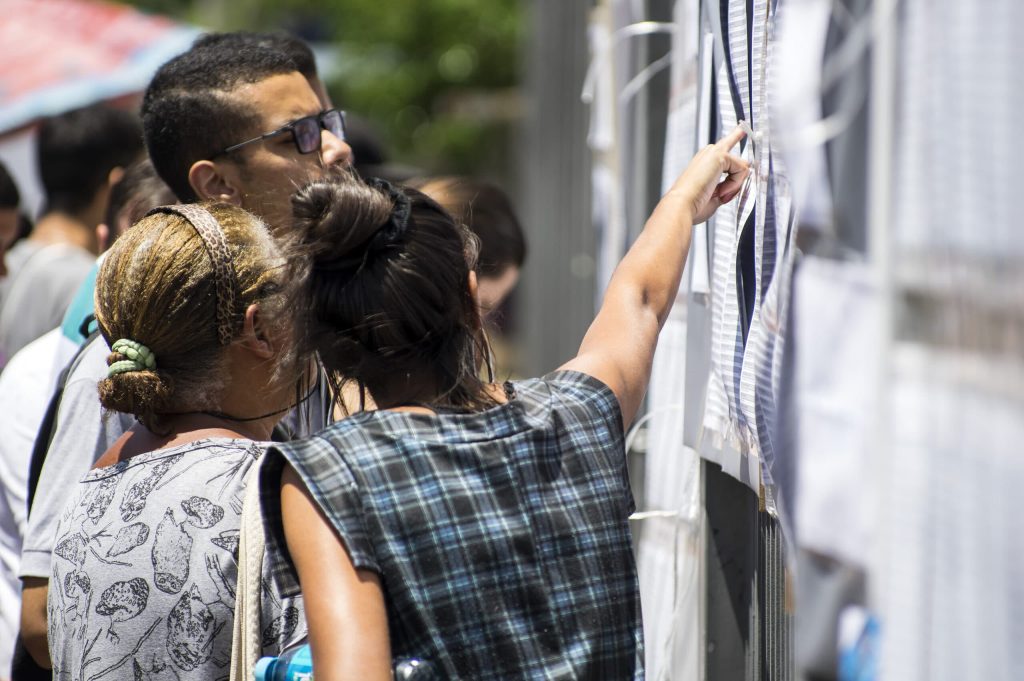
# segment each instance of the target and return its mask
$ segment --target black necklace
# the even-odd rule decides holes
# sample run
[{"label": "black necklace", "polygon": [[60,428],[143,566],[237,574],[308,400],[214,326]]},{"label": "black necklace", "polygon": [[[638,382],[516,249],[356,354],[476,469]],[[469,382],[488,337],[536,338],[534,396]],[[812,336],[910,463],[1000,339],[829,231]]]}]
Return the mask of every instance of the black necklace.
[{"label": "black necklace", "polygon": [[250,417],[238,417],[222,412],[214,410],[200,410],[180,412],[170,412],[161,415],[165,416],[178,416],[192,414],[201,414],[224,420],[232,421],[241,423],[257,421],[289,411],[308,401],[320,385],[320,372],[317,372],[317,380],[305,395],[292,404],[266,413],[261,415]]}]

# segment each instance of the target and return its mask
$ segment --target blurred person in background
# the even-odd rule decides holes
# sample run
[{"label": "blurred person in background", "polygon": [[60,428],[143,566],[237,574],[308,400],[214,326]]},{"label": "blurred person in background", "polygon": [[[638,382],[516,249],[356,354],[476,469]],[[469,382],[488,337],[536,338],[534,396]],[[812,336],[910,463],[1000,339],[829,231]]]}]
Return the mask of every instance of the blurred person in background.
[{"label": "blurred person in background", "polygon": [[381,136],[371,122],[357,115],[349,113],[346,123],[349,143],[353,151],[354,167],[362,178],[376,177],[395,183],[406,184],[423,175],[424,171],[417,167],[392,161],[388,149]]},{"label": "blurred person in background", "polygon": [[19,211],[20,201],[20,193],[16,184],[5,166],[0,162],[0,278],[7,276],[8,272],[5,264],[7,251],[19,237],[21,220]]},{"label": "blurred person in background", "polygon": [[505,192],[492,183],[467,177],[444,176],[411,181],[411,185],[419,189],[439,203],[460,223],[466,225],[480,240],[480,253],[476,269],[478,286],[478,297],[492,352],[493,365],[488,368],[494,376],[505,378],[515,375],[516,359],[516,346],[508,341],[502,307],[516,285],[527,254],[526,238],[511,201]]},{"label": "blurred person in background", "polygon": [[505,192],[492,183],[467,177],[438,177],[412,181],[411,185],[436,201],[451,214],[456,221],[466,226],[480,239],[480,251],[477,265],[478,295],[482,311],[485,316],[498,309],[516,285],[526,257],[527,249],[525,235],[509,198]]},{"label": "blurred person in background", "polygon": [[44,211],[29,236],[11,250],[9,264],[16,262],[0,312],[0,366],[25,345],[60,324],[68,305],[91,268],[99,251],[95,229],[104,217],[111,187],[119,178],[124,168],[142,155],[141,127],[135,114],[103,105],[94,105],[49,118],[41,123],[37,139],[38,166],[45,197]]},{"label": "blurred person in background", "polygon": [[121,179],[112,187],[104,220],[96,227],[96,237],[100,255],[70,303],[61,322],[62,346],[57,358],[57,369],[63,368],[96,327],[92,319],[94,300],[95,279],[106,250],[132,225],[147,213],[153,207],[175,203],[176,199],[172,191],[158,176],[149,159],[145,157],[135,162],[126,169]]},{"label": "blurred person in background", "polygon": [[[20,555],[20,541],[25,519],[23,496],[26,463],[24,459],[12,460],[3,453],[2,447],[8,436],[8,430],[0,426],[0,484],[0,679],[7,679],[18,629],[17,615],[20,605],[20,586],[15,575]],[[20,193],[15,182],[4,165],[0,162],[0,278],[6,277],[6,252],[18,237],[20,217],[19,211]],[[0,403],[0,419],[5,408]],[[4,378],[0,372],[0,382]]]}]

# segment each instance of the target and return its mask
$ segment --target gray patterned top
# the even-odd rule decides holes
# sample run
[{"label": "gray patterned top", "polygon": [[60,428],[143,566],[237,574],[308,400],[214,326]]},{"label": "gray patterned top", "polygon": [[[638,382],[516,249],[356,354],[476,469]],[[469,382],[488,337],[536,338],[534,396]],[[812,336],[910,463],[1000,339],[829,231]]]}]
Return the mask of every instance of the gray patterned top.
[{"label": "gray patterned top", "polygon": [[[102,679],[227,679],[229,674],[240,520],[246,475],[267,444],[215,437],[144,454],[114,465],[90,471],[79,483],[60,519],[55,540],[48,605],[50,650],[55,679],[94,681]],[[273,655],[307,636],[301,598],[280,599],[270,580],[265,578],[262,613],[264,653]]]}]

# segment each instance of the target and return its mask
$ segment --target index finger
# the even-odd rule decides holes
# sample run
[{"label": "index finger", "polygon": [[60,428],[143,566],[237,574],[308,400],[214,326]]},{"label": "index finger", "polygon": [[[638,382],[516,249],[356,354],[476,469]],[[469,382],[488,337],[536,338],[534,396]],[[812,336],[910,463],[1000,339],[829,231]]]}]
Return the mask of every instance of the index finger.
[{"label": "index finger", "polygon": [[740,157],[733,154],[725,154],[723,158],[722,167],[723,172],[731,175],[747,171],[750,167],[750,163]]},{"label": "index finger", "polygon": [[737,126],[729,133],[720,139],[715,145],[726,151],[730,150],[743,139],[746,133],[741,126]]}]

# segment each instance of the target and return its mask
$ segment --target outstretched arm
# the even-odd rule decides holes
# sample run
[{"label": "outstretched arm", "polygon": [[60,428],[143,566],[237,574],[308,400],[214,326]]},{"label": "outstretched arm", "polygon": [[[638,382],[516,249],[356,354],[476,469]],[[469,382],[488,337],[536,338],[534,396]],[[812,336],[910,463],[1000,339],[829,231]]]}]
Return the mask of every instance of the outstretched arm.
[{"label": "outstretched arm", "polygon": [[630,425],[640,405],[648,383],[658,335],[675,299],[689,247],[692,226],[709,218],[719,206],[732,200],[739,192],[749,170],[749,164],[729,152],[743,138],[744,132],[738,127],[718,142],[701,150],[658,204],[638,238],[616,269],[608,286],[602,306],[584,338],[577,356],[562,367],[583,372],[598,378],[612,389],[618,399],[626,428]]},{"label": "outstretched arm", "polygon": [[303,594],[316,677],[318,681],[338,681],[350,679],[391,681],[391,666],[386,609],[379,576],[372,571],[355,568],[342,541],[309,493],[304,483],[291,466],[286,465],[281,478],[281,507],[286,544],[297,569]]}]

